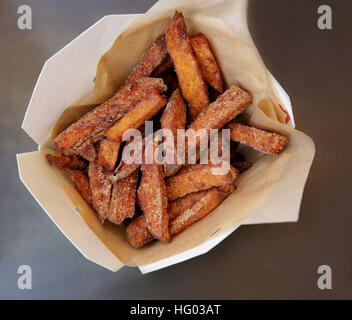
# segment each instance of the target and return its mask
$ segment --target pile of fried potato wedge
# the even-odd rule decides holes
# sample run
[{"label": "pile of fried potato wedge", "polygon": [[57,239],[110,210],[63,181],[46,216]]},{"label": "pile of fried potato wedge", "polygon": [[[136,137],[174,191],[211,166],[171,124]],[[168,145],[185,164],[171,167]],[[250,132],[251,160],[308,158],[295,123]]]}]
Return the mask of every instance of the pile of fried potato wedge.
[{"label": "pile of fried potato wedge", "polygon": [[[111,98],[83,116],[56,137],[53,143],[57,153],[46,155],[48,163],[64,171],[72,181],[75,187],[83,198],[96,213],[102,224],[106,221],[126,227],[126,236],[132,246],[138,248],[154,240],[168,241],[187,227],[211,212],[236,188],[234,184],[237,176],[252,166],[237,149],[239,144],[244,144],[256,150],[270,154],[278,154],[289,140],[284,136],[244,125],[234,121],[235,117],[251,105],[252,99],[248,92],[234,84],[225,90],[221,72],[207,38],[204,34],[189,35],[182,13],[176,11],[164,35],[157,39],[142,56],[124,83]],[[146,120],[152,121],[155,130],[160,128],[171,130],[176,141],[177,130],[182,129],[187,131],[194,130],[229,129],[231,141],[228,173],[219,175],[213,175],[214,163],[199,163],[199,152],[194,164],[180,163],[159,163],[155,161],[138,163],[126,163],[120,155],[131,144],[122,139],[127,129],[137,129],[143,134]],[[197,139],[190,147],[198,150],[200,147]],[[144,133],[142,144],[146,145],[146,137]],[[152,149],[158,146],[153,142]]]}]

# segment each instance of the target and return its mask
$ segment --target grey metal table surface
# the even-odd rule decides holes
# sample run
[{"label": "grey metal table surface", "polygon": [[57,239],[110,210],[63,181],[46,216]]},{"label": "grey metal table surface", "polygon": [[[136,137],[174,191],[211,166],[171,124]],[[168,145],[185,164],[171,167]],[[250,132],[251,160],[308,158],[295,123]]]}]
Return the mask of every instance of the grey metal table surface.
[{"label": "grey metal table surface", "polygon": [[[44,61],[100,18],[107,14],[144,13],[155,1],[88,0],[65,1],[51,0],[27,0],[33,11],[33,30],[20,31],[17,27],[17,9],[23,2],[16,0],[1,0],[0,5],[0,111],[0,298],[19,299],[200,299],[247,299],[298,298],[305,299],[352,298],[351,184],[351,134],[350,123],[352,114],[349,97],[351,80],[351,15],[352,3],[348,1],[329,1],[333,14],[333,30],[319,30],[317,26],[317,9],[321,1],[307,1],[251,0],[249,7],[250,30],[267,66],[291,96],[297,127],[311,136],[316,144],[316,155],[305,189],[298,223],[243,226],[207,254],[153,273],[142,275],[138,269],[125,267],[115,274],[86,260],[54,225],[19,180],[15,154],[36,150],[36,145],[20,128],[23,117],[34,86]],[[32,269],[32,290],[19,290],[17,286],[17,267],[28,264]],[[320,290],[317,286],[319,265],[329,265],[332,270],[332,290]]]}]

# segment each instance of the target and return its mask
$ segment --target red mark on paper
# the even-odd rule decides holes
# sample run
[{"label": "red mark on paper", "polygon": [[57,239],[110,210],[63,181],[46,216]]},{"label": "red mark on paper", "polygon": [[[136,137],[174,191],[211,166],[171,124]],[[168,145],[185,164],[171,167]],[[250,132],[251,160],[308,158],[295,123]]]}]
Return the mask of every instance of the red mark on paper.
[{"label": "red mark on paper", "polygon": [[290,116],[284,107],[282,107],[279,103],[279,106],[281,109],[286,115],[285,121],[287,124],[290,120]]}]

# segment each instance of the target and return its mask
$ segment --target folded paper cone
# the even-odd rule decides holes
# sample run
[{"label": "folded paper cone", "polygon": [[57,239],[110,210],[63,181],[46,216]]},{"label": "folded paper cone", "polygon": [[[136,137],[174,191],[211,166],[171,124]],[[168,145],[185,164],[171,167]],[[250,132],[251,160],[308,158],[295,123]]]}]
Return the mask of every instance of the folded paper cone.
[{"label": "folded paper cone", "polygon": [[[74,245],[89,259],[111,270],[117,270],[124,265],[141,267],[165,260],[164,267],[185,259],[183,253],[211,242],[217,237],[227,234],[249,218],[256,215],[266,217],[262,222],[278,221],[277,216],[281,216],[283,221],[297,221],[302,194],[315,150],[313,141],[305,134],[292,128],[292,120],[278,96],[269,74],[258,53],[248,32],[246,21],[247,2],[242,0],[224,1],[164,1],[159,2],[146,13],[137,17],[124,26],[111,47],[99,60],[93,93],[89,92],[92,85],[92,63],[98,61],[98,55],[83,49],[89,44],[94,48],[93,38],[98,36],[106,42],[98,48],[106,48],[113,31],[108,32],[97,24],[80,37],[81,48],[73,48],[83,61],[90,61],[87,67],[90,71],[80,72],[70,79],[71,72],[56,75],[55,80],[45,85],[37,80],[42,89],[34,91],[23,125],[24,129],[37,141],[41,148],[51,147],[51,138],[94,106],[108,99],[125,80],[143,52],[158,37],[164,33],[175,9],[183,12],[190,34],[201,32],[207,36],[221,69],[226,87],[236,83],[248,91],[253,96],[253,104],[241,117],[247,124],[267,130],[277,132],[289,137],[289,144],[279,156],[263,155],[257,158],[252,168],[241,175],[236,182],[238,189],[210,214],[173,238],[170,243],[154,242],[139,249],[132,248],[127,241],[124,229],[109,223],[101,225],[95,214],[78,194],[64,174],[46,164],[43,151],[18,155],[19,170],[21,179],[47,213]],[[64,86],[55,88],[55,81],[61,81],[60,76],[68,83],[77,82],[76,91]],[[55,92],[58,99],[52,109],[48,102],[56,99],[52,95],[45,107],[48,111],[43,111],[44,96]],[[57,64],[63,69],[70,62],[58,56]],[[112,25],[118,25],[119,16],[111,16]],[[76,105],[66,109],[69,104],[84,100],[84,105]],[[200,254],[195,252],[186,258]],[[62,113],[60,121],[54,124]]]}]

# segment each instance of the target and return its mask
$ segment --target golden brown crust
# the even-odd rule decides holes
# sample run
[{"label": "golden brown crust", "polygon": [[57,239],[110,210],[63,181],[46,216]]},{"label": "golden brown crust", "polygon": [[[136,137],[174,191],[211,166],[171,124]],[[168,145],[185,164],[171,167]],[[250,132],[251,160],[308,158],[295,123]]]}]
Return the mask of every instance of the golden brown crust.
[{"label": "golden brown crust", "polygon": [[[177,145],[177,129],[185,129],[186,123],[186,106],[184,102],[179,89],[177,88],[172,94],[162,115],[160,121],[162,129],[169,129],[173,133],[174,141],[174,146],[178,146]],[[175,164],[164,164],[164,170],[165,176],[172,176],[176,162],[176,147],[174,149],[175,160]],[[171,146],[165,145],[165,148],[171,148]]]},{"label": "golden brown crust", "polygon": [[170,234],[174,235],[183,231],[186,227],[190,225],[209,214],[212,211],[218,206],[220,205],[227,195],[226,193],[221,191],[217,188],[213,188],[208,190],[204,196],[198,201],[189,209],[184,211],[182,214],[178,215],[175,219],[170,222]]},{"label": "golden brown crust", "polygon": [[[196,120],[191,123],[188,130],[193,130],[196,132],[201,129],[220,129],[232,119],[250,105],[252,101],[251,96],[245,91],[236,85],[233,85],[220,96],[200,113],[196,119]],[[199,146],[199,139],[197,139],[195,145],[190,145],[188,142],[186,150],[195,148],[197,151],[197,159],[200,153]],[[173,174],[185,165],[180,164],[173,167]]]},{"label": "golden brown crust", "polygon": [[50,166],[54,166],[60,168],[64,168],[69,166],[69,165],[72,161],[70,157],[68,156],[59,155],[53,154],[46,154],[45,156]]},{"label": "golden brown crust", "polygon": [[198,165],[190,165],[182,170],[174,176],[170,177],[166,179],[166,183],[167,193],[169,201],[171,201],[182,197],[190,193],[209,189],[213,187],[218,187],[222,186],[226,184],[233,183],[237,177],[238,173],[232,166],[228,173],[224,175],[213,175],[212,170],[215,166],[210,164],[200,164]]},{"label": "golden brown crust", "polygon": [[126,218],[132,218],[135,213],[135,209],[136,189],[138,177],[138,173],[139,172],[135,171],[127,177],[116,182],[113,185],[112,193],[109,208],[109,212],[108,219],[109,221],[118,225],[122,223]]},{"label": "golden brown crust", "polygon": [[139,203],[146,217],[149,230],[153,235],[156,238],[163,241],[168,241],[170,237],[168,225],[169,219],[167,212],[168,201],[165,184],[163,177],[163,170],[162,166],[155,163],[151,164],[142,164],[141,168],[142,170],[142,177],[138,192]]},{"label": "golden brown crust", "polygon": [[186,106],[182,97],[180,90],[177,88],[172,94],[169,99],[166,107],[162,115],[160,120],[162,128],[171,130],[175,138],[177,137],[177,129],[184,129],[186,125]]},{"label": "golden brown crust", "polygon": [[167,101],[160,93],[156,88],[151,93],[142,100],[136,104],[134,108],[125,115],[113,126],[107,130],[106,135],[108,139],[119,142],[122,141],[122,137],[124,132],[128,129],[133,128],[137,129],[147,120],[154,116],[166,103]]},{"label": "golden brown crust", "polygon": [[99,149],[99,154],[98,159],[99,163],[105,170],[109,171],[113,171],[118,157],[120,147],[120,143],[119,142],[111,141],[105,139],[101,141]]},{"label": "golden brown crust", "polygon": [[166,60],[168,55],[164,35],[155,41],[151,46],[143,55],[131,73],[125,84],[133,82],[141,78],[150,76],[152,72]]},{"label": "golden brown crust", "polygon": [[114,174],[112,178],[115,182],[116,181],[120,180],[128,176],[135,171],[140,167],[140,164],[134,164],[136,163],[128,164],[124,163],[126,162],[121,162]]},{"label": "golden brown crust", "polygon": [[57,167],[61,169],[66,168],[77,170],[81,170],[85,168],[86,166],[86,162],[81,158],[77,155],[73,154],[68,156],[55,154],[47,154],[45,156],[48,162],[51,166],[53,166]]},{"label": "golden brown crust", "polygon": [[63,170],[65,171],[65,172],[70,178],[73,182],[75,187],[81,195],[82,197],[87,203],[90,207],[94,209],[94,204],[91,191],[90,186],[89,180],[87,176],[83,171],[79,170],[75,170],[67,168]]},{"label": "golden brown crust", "polygon": [[[215,188],[190,194],[185,197],[169,203],[169,227],[172,233],[175,234],[180,232],[191,224],[207,215],[219,205],[235,188],[232,184],[228,184],[219,188]],[[136,248],[140,247],[152,241],[154,238],[150,232],[144,215],[132,219],[133,220],[126,230],[128,241]]]},{"label": "golden brown crust", "polygon": [[182,13],[176,12],[166,32],[165,37],[168,51],[175,68],[182,93],[185,99],[188,101],[189,105],[191,118],[194,119],[200,112],[204,108],[209,104],[209,99],[206,85],[203,79],[200,68],[194,55],[191,46],[189,37]]},{"label": "golden brown crust", "polygon": [[82,144],[87,139],[91,138],[105,129],[111,126],[134,107],[138,102],[148,95],[155,89],[162,91],[167,89],[162,80],[157,78],[141,78],[135,82],[127,84],[123,87],[110,99],[98,107],[88,113],[64,131],[58,135],[54,141],[54,145],[57,149],[62,151],[71,149],[76,146]]},{"label": "golden brown crust", "polygon": [[252,101],[251,96],[237,85],[233,85],[221,95],[216,100],[203,110],[198,116],[194,122],[192,122],[189,128],[196,131],[203,128],[208,129],[220,129],[227,123],[236,116],[242,112],[250,105]]},{"label": "golden brown crust", "polygon": [[134,248],[138,248],[150,242],[154,239],[153,235],[149,231],[145,215],[144,214],[134,218],[131,223],[127,226],[126,231],[126,235],[129,242]]},{"label": "golden brown crust", "polygon": [[192,48],[205,79],[214,89],[220,93],[224,92],[223,91],[223,83],[221,73],[217,63],[214,55],[209,45],[207,37],[204,34],[200,33],[190,38]]},{"label": "golden brown crust", "polygon": [[95,161],[96,157],[97,157],[96,150],[96,149],[94,145],[93,139],[89,138],[90,139],[87,139],[78,145],[75,146],[68,151],[70,151],[75,153],[79,155],[85,159],[89,161]]},{"label": "golden brown crust", "polygon": [[107,172],[100,166],[98,162],[90,162],[88,169],[88,174],[94,205],[94,206],[100,217],[103,223],[107,218],[109,213],[109,206],[111,195],[112,183]]},{"label": "golden brown crust", "polygon": [[284,148],[288,141],[288,138],[279,134],[258,129],[253,127],[249,127],[238,123],[229,123],[227,127],[230,129],[230,138],[235,141],[241,143],[245,144],[259,151],[270,154],[277,154]]},{"label": "golden brown crust", "polygon": [[170,202],[169,201],[168,208],[169,220],[171,221],[184,212],[184,211],[189,209],[207,193],[207,190],[203,190],[197,192],[191,193],[183,197]]}]

